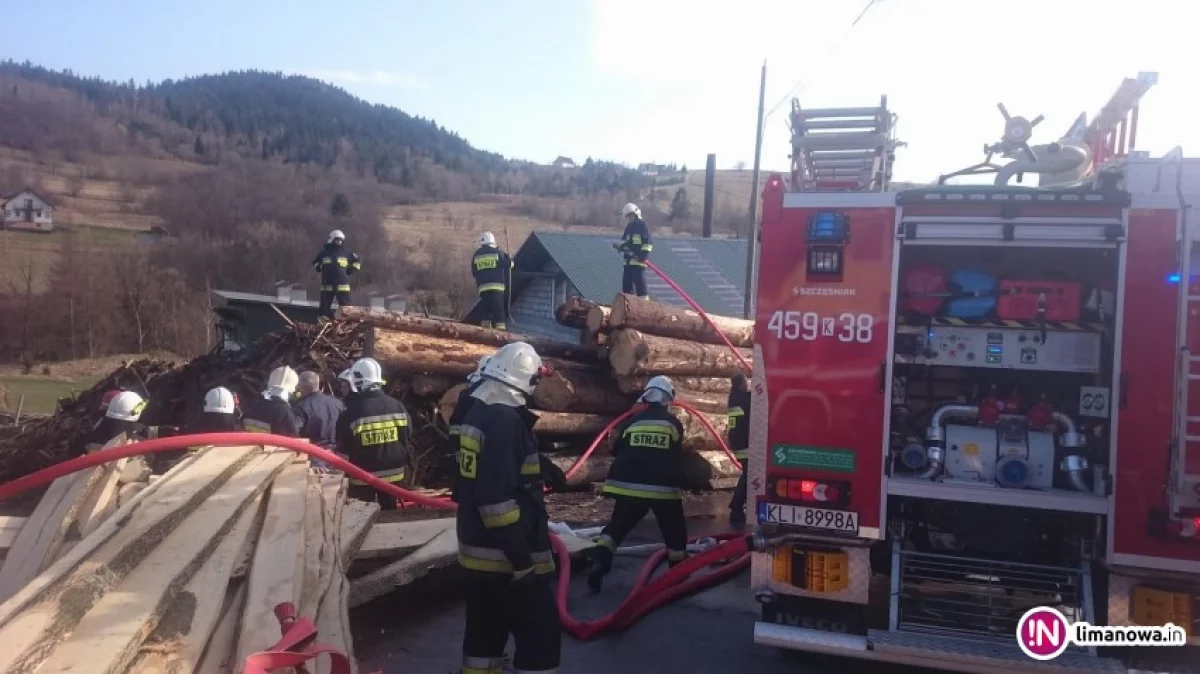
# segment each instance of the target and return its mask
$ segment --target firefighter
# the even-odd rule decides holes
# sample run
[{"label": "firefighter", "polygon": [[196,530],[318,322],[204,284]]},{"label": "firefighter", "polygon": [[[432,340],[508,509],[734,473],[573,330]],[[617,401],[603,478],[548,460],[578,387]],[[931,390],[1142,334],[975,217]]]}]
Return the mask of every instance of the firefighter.
[{"label": "firefighter", "polygon": [[170,426],[148,426],[140,422],[140,416],[146,405],[146,401],[137,393],[130,391],[122,391],[112,397],[105,411],[105,416],[91,431],[76,438],[72,447],[72,456],[78,456],[99,450],[119,435],[124,434],[131,441],[173,436],[178,434],[178,428]]},{"label": "firefighter", "polygon": [[648,297],[645,279],[646,262],[653,247],[650,233],[638,206],[628,202],[621,211],[627,223],[620,243],[613,246],[623,254],[625,260],[623,272],[622,293],[633,293],[642,298]]},{"label": "firefighter", "polygon": [[612,453],[614,458],[602,493],[614,499],[612,517],[598,539],[587,574],[588,585],[594,591],[600,591],[605,576],[611,568],[613,557],[621,542],[648,513],[653,512],[668,551],[668,562],[672,567],[686,558],[687,534],[680,485],[682,478],[682,425],[670,412],[668,407],[675,397],[674,385],[666,376],[656,376],[651,379],[639,399],[646,407],[630,417],[617,427]]},{"label": "firefighter", "polygon": [[344,404],[348,402],[354,392],[354,387],[351,378],[351,370],[348,368],[338,374],[335,385],[335,394]]},{"label": "firefighter", "polygon": [[483,232],[478,239],[479,247],[472,256],[472,274],[476,282],[484,318],[481,322],[482,327],[492,327],[502,330],[507,330],[507,298],[511,277],[512,262],[509,255],[497,247],[494,235],[490,232]]},{"label": "firefighter", "polygon": [[728,446],[740,463],[742,469],[729,506],[731,524],[737,527],[745,526],[746,520],[745,509],[747,493],[747,480],[750,406],[751,400],[749,382],[744,374],[739,373],[732,378],[728,404],[728,433],[727,438]]},{"label": "firefighter", "polygon": [[269,376],[267,388],[263,390],[260,398],[255,398],[247,406],[242,420],[247,432],[269,433],[289,437],[299,437],[299,425],[289,402],[295,391],[298,384],[298,376],[294,370],[287,366],[281,366],[272,371]]},{"label": "firefighter", "polygon": [[448,420],[449,432],[446,443],[443,456],[447,462],[453,461],[453,466],[447,464],[446,468],[457,468],[459,443],[459,425],[473,405],[475,400],[471,395],[477,388],[482,379],[482,371],[491,356],[484,356],[479,361],[476,369],[467,379],[467,385],[457,396],[455,407]]},{"label": "firefighter", "polygon": [[[384,381],[380,364],[372,358],[362,358],[351,366],[351,379],[355,392],[348,400],[346,409],[337,420],[336,435],[338,450],[356,466],[389,483],[403,482],[409,460],[410,432],[409,417],[403,404],[383,391]],[[360,480],[351,479],[348,494],[350,498],[370,502],[378,502],[383,509],[396,509],[396,498],[378,491]]]},{"label": "firefighter", "polygon": [[555,566],[551,551],[537,443],[531,431],[537,418],[526,405],[543,372],[540,358],[529,344],[519,342],[506,345],[494,353],[481,372],[482,380],[471,395],[476,400],[460,425],[459,473],[454,498],[457,504],[458,563],[465,569],[467,598],[463,674],[501,672],[505,647],[511,633],[515,642],[513,672],[557,672],[561,648],[560,626],[551,579]]},{"label": "firefighter", "polygon": [[336,296],[339,308],[351,305],[349,276],[362,269],[359,255],[344,249],[345,235],[341,230],[332,230],[329,235],[325,246],[317,253],[312,262],[314,268],[321,276],[321,282],[319,310],[321,317],[333,318],[332,303]]},{"label": "firefighter", "polygon": [[[203,401],[202,412],[181,432],[186,435],[239,432],[243,431],[243,426],[238,414],[236,395],[226,387],[216,387],[207,392]],[[166,452],[156,455],[155,472],[163,473],[189,453],[199,450],[202,446],[196,445],[183,450]]]}]

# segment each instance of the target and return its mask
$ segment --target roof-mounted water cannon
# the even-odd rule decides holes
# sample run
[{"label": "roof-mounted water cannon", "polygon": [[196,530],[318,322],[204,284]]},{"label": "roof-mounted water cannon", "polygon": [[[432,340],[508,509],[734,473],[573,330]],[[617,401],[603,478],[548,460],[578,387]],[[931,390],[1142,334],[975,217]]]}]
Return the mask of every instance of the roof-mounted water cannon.
[{"label": "roof-mounted water cannon", "polygon": [[995,154],[1000,154],[1007,157],[1020,150],[1030,162],[1037,162],[1037,157],[1033,150],[1028,144],[1035,127],[1044,120],[1044,115],[1039,115],[1031,121],[1021,116],[1011,116],[1002,102],[996,105],[1005,119],[1005,126],[1001,141],[991,146],[985,146],[984,151],[988,156],[988,160]]}]

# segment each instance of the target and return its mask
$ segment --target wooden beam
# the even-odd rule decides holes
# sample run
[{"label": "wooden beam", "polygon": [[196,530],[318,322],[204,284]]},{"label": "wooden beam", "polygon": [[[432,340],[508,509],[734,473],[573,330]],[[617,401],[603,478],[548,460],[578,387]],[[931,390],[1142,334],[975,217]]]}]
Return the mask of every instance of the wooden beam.
[{"label": "wooden beam", "polygon": [[442,532],[455,526],[455,518],[440,518],[436,519],[407,522],[396,522],[378,523],[371,527],[362,546],[354,559],[365,559],[395,557],[420,548]]},{"label": "wooden beam", "polygon": [[67,638],[37,670],[46,674],[65,674],[76,672],[86,661],[88,671],[100,674],[117,674],[125,671],[136,655],[145,635],[151,633],[165,618],[178,619],[166,612],[195,574],[203,568],[214,552],[222,548],[230,549],[227,560],[219,560],[224,574],[218,577],[218,583],[225,582],[256,513],[251,505],[292,458],[282,451],[255,457],[216,492],[204,501],[114,588],[97,601]]},{"label": "wooden beam", "polygon": [[347,503],[341,517],[340,532],[340,548],[343,566],[348,567],[365,540],[372,525],[379,514],[380,510],[378,503],[370,503],[354,500]]},{"label": "wooden beam", "polygon": [[447,529],[435,537],[428,543],[406,557],[351,582],[350,589],[349,606],[355,607],[386,594],[399,586],[405,585],[425,576],[431,570],[449,566],[457,560],[457,537],[454,529]]},{"label": "wooden beam", "polygon": [[[347,480],[339,480],[339,484],[331,485],[326,481],[323,489],[328,520],[325,530],[325,537],[328,550],[337,551],[322,562],[323,577],[327,575],[328,583],[321,596],[314,620],[322,642],[330,645],[347,655],[350,662],[351,674],[357,674],[357,664],[353,651],[353,640],[351,636],[348,613],[349,607],[348,603],[349,583],[346,577],[346,567],[349,563],[344,561],[345,541],[341,538],[345,533],[343,515],[350,510],[346,506],[345,494],[348,486]],[[319,658],[315,667],[315,674],[331,674],[330,658]],[[358,531],[352,530],[352,534],[357,535]]]},{"label": "wooden beam", "polygon": [[64,581],[65,591],[52,595],[22,611],[19,620],[8,621],[0,630],[0,672],[10,668],[29,672],[46,656],[47,648],[75,628],[84,615],[107,593],[117,586],[199,507],[259,452],[218,451],[207,454],[191,467],[186,476],[170,489],[156,490],[155,497],[145,501],[115,535],[85,559]]},{"label": "wooden beam", "polygon": [[239,581],[225,593],[225,603],[216,627],[206,645],[200,662],[193,674],[233,674],[241,670],[241,664],[235,660],[239,633],[239,623],[246,604],[247,588],[243,581]]},{"label": "wooden beam", "polygon": [[295,581],[297,589],[295,593],[299,615],[312,619],[316,612],[324,588],[320,586],[323,549],[325,545],[325,532],[324,501],[321,486],[315,475],[309,474],[305,494],[303,529],[303,542],[296,565]]},{"label": "wooden beam", "polygon": [[297,557],[304,544],[304,521],[308,468],[306,464],[292,464],[287,467],[271,486],[267,504],[267,511],[248,579],[247,599],[241,622],[235,662],[241,663],[252,653],[265,649],[278,641],[281,629],[273,610],[279,603],[297,601],[295,581]]},{"label": "wooden beam", "polygon": [[80,526],[80,538],[86,537],[116,510],[118,503],[118,491],[120,487],[120,476],[127,459],[122,459],[106,466],[106,472],[95,489],[79,518]]},{"label": "wooden beam", "polygon": [[60,541],[60,526],[81,491],[87,485],[91,472],[85,472],[64,476],[54,481],[47,490],[26,524],[17,536],[0,570],[0,600],[8,600],[41,571],[43,563],[56,541]]},{"label": "wooden beam", "polygon": [[16,539],[19,534],[21,529],[27,520],[25,517],[6,517],[0,517],[0,549],[9,548]]}]

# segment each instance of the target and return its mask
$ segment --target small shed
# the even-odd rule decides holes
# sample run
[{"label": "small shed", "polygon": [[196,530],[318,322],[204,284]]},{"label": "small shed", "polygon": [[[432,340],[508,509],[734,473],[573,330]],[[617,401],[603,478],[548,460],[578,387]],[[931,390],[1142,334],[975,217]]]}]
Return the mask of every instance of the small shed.
[{"label": "small shed", "polygon": [[213,290],[213,311],[216,316],[218,331],[226,347],[240,348],[252,343],[265,335],[285,328],[287,324],[272,306],[293,322],[315,324],[319,317],[319,303],[308,300],[306,290],[298,286],[283,284],[278,287],[276,296],[220,290]]},{"label": "small shed", "polygon": [[48,200],[31,189],[27,188],[16,193],[0,198],[0,208],[3,215],[3,221],[5,229],[47,232],[53,231],[53,207]]}]

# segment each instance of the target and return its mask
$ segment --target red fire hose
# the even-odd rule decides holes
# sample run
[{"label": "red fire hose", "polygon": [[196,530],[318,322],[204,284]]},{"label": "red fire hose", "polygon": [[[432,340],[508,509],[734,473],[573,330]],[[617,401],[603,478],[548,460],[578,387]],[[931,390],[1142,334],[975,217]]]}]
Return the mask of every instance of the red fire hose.
[{"label": "red fire hose", "polygon": [[[561,569],[557,601],[561,621],[570,634],[585,641],[610,629],[623,629],[658,607],[683,595],[719,582],[743,569],[749,563],[748,542],[745,537],[722,536],[728,540],[719,546],[689,558],[652,582],[650,576],[666,555],[665,550],[655,553],[643,568],[633,589],[616,611],[596,621],[580,622],[571,617],[567,607],[570,565],[569,553],[556,535],[550,537]],[[0,486],[0,500],[7,499],[70,474],[123,458],[208,445],[223,446],[265,445],[293,450],[313,457],[343,471],[345,475],[399,499],[436,509],[457,510],[457,504],[445,499],[431,498],[384,481],[350,463],[340,456],[300,439],[267,434],[243,433],[211,433],[153,439],[95,452],[49,467]],[[309,622],[297,622],[292,615],[287,623],[281,618],[286,636],[269,650],[254,655],[245,665],[246,672],[260,673],[299,664],[329,650],[315,643],[315,633],[308,629]],[[693,572],[720,562],[729,562],[719,569],[691,579]],[[288,625],[304,628],[293,632]]]},{"label": "red fire hose", "polygon": [[645,264],[653,271],[668,285],[678,293],[691,308],[697,312],[746,370],[747,374],[751,374],[753,369],[705,311],[679,286],[652,262],[646,259]]}]

